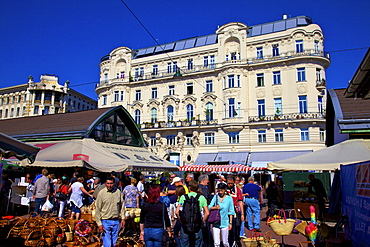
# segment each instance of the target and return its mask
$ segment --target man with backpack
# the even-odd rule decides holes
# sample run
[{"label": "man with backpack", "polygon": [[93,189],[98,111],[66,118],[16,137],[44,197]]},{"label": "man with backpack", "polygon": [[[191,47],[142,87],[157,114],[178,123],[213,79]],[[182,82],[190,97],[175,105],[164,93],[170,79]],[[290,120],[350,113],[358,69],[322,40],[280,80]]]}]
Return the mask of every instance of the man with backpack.
[{"label": "man with backpack", "polygon": [[179,205],[177,206],[176,213],[182,225],[180,235],[180,241],[182,247],[201,247],[203,243],[202,230],[202,224],[206,224],[209,213],[207,202],[206,198],[202,195],[198,194],[199,185],[195,180],[189,181],[189,193],[181,196],[179,200]]}]

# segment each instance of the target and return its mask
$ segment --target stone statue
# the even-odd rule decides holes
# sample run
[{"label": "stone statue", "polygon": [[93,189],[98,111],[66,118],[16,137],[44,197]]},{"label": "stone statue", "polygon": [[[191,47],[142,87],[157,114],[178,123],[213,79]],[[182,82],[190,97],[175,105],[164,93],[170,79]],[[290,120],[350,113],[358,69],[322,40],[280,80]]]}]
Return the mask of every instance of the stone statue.
[{"label": "stone statue", "polygon": [[147,134],[143,134],[143,138],[147,147],[149,147],[150,143],[150,139],[148,135]]},{"label": "stone statue", "polygon": [[177,142],[177,146],[180,151],[182,151],[184,146],[185,140],[185,136],[184,138],[183,132],[178,132],[178,135],[176,136]]},{"label": "stone statue", "polygon": [[193,131],[193,135],[191,139],[192,140],[192,144],[195,148],[196,147],[200,145],[199,137],[199,133],[197,131]]}]

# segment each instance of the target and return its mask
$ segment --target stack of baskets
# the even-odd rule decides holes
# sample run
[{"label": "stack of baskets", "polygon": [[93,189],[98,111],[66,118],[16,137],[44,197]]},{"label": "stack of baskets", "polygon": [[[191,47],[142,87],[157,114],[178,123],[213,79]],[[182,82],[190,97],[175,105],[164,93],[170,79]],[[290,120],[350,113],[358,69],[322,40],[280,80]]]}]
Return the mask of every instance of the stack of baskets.
[{"label": "stack of baskets", "polygon": [[77,246],[98,247],[102,246],[99,237],[92,235],[97,233],[97,226],[95,222],[91,222],[83,221],[92,230],[85,236],[77,236],[75,232],[77,221],[75,220],[66,220],[62,218],[52,217],[48,214],[42,217],[38,216],[36,213],[32,212],[28,218],[16,218],[12,221],[0,221],[0,227],[5,225],[10,227],[6,238],[13,238],[24,239],[24,246],[55,246],[59,244],[63,244],[66,246]]}]

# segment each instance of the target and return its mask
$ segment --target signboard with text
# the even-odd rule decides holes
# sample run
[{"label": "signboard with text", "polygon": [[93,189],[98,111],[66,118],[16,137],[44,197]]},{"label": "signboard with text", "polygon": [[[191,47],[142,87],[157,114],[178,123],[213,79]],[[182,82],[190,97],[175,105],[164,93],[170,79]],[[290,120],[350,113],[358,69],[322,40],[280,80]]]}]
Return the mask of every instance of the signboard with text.
[{"label": "signboard with text", "polygon": [[343,201],[342,202],[342,214],[349,216],[350,234],[352,242],[352,246],[366,246],[369,240],[368,237],[370,234],[370,161],[349,165],[341,165],[341,180]]}]

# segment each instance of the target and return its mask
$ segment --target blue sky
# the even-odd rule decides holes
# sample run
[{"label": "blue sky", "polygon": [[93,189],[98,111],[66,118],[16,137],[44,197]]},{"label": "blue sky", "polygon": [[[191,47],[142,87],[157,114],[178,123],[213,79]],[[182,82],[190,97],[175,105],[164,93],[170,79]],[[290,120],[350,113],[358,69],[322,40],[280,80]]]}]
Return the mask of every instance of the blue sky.
[{"label": "blue sky", "polygon": [[[134,49],[155,45],[155,43],[120,0],[4,0],[0,0],[0,6],[0,75],[1,87],[16,85],[26,83],[29,75],[33,76],[35,81],[39,81],[40,75],[46,73],[59,75],[61,85],[68,79],[72,88],[95,99],[94,82],[99,81],[99,59],[121,45]],[[370,46],[370,16],[368,12],[370,8],[370,1],[354,0],[350,1],[338,0],[286,1],[268,0],[262,1],[230,0],[197,1],[193,0],[179,1],[159,0],[155,1],[141,0],[125,0],[126,3],[157,40],[160,44],[186,38],[214,33],[219,25],[237,21],[251,26],[281,19],[284,12],[290,17],[301,15],[310,16],[323,30],[325,37],[325,50],[331,53],[331,65],[327,70],[326,80],[329,88],[344,88],[355,72],[367,49],[337,52],[336,51],[366,47]]]}]

